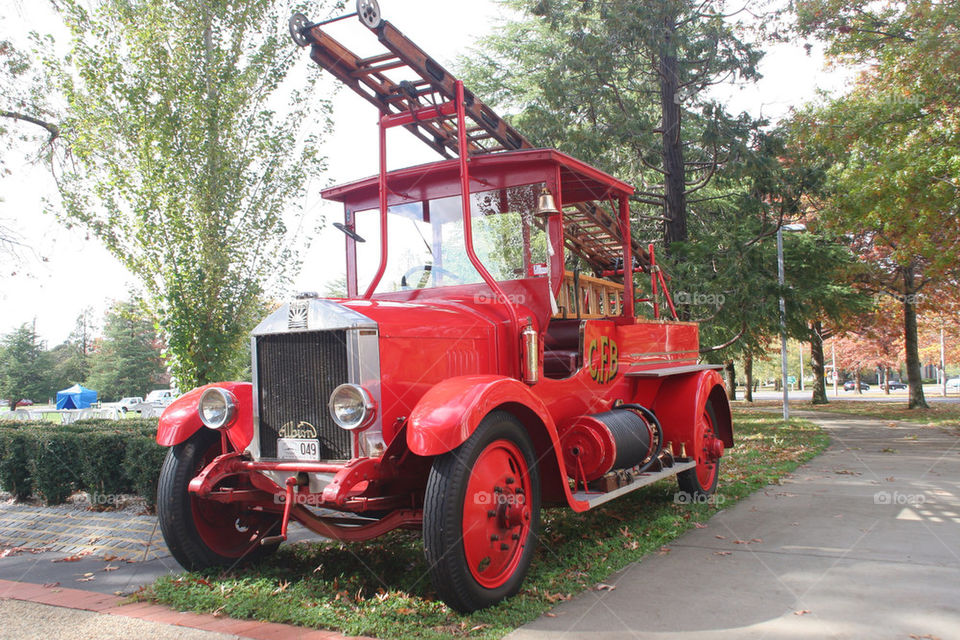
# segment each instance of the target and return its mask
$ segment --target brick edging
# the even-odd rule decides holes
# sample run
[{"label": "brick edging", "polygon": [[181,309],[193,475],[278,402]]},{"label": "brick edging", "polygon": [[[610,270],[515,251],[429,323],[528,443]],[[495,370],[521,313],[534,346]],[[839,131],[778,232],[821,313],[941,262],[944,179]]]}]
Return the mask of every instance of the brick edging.
[{"label": "brick edging", "polygon": [[154,622],[234,635],[257,640],[373,640],[368,638],[347,637],[332,631],[321,631],[290,625],[249,620],[242,620],[188,612],[179,612],[164,606],[147,603],[125,603],[125,597],[57,586],[46,586],[38,584],[5,580],[0,579],[0,598],[31,602],[110,615],[130,617]]}]

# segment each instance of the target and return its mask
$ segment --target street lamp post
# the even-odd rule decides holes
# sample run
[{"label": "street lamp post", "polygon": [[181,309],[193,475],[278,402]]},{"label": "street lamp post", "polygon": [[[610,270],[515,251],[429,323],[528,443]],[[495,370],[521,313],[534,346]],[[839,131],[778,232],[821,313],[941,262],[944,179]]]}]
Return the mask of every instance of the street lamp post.
[{"label": "street lamp post", "polygon": [[781,291],[779,298],[779,306],[781,337],[781,358],[782,410],[784,422],[789,420],[789,401],[787,359],[787,340],[785,302],[782,291],[785,283],[782,231],[806,231],[806,226],[802,224],[788,224],[777,228],[776,240],[778,272],[778,280]]}]

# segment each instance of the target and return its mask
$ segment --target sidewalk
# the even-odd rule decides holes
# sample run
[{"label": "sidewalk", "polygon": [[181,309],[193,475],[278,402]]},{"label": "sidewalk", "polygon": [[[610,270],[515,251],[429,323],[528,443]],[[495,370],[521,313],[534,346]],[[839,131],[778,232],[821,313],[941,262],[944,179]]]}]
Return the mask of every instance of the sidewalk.
[{"label": "sidewalk", "polygon": [[672,543],[668,554],[651,556],[611,577],[614,591],[587,591],[507,636],[512,640],[648,638],[746,639],[789,640],[808,638],[938,638],[943,640],[960,638],[960,440],[954,432],[907,423],[889,423],[846,416],[800,413],[825,427],[833,439],[832,447],[778,486],[770,487],[713,517],[706,528],[693,530]]},{"label": "sidewalk", "polygon": [[350,640],[334,632],[320,631],[280,624],[216,617],[211,615],[179,612],[157,605],[142,603],[125,603],[123,598],[70,588],[0,580],[0,636],[7,640],[33,640],[37,638],[56,638],[60,640],[115,640],[147,638],[159,640],[226,640],[232,638],[248,638],[256,640]]},{"label": "sidewalk", "polygon": [[[68,507],[35,507],[8,504],[0,506],[0,539],[9,555],[0,558],[0,638],[14,640],[53,638],[64,640],[151,638],[162,640],[224,640],[230,638],[249,638],[261,640],[345,640],[339,633],[278,624],[178,612],[162,606],[143,603],[128,603],[124,597],[155,581],[161,575],[182,572],[180,565],[170,556],[157,529],[155,517],[119,512],[91,512]],[[315,539],[315,535],[298,525],[291,527],[291,540]]]}]

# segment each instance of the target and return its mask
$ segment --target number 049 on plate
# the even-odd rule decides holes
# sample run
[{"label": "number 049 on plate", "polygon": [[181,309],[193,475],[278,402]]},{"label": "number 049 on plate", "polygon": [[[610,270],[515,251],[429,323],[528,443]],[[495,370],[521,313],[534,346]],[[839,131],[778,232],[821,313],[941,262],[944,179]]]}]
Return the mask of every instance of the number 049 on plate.
[{"label": "number 049 on plate", "polygon": [[319,460],[319,444],[317,440],[309,439],[281,438],[277,438],[277,458],[282,459],[310,460],[312,461]]}]

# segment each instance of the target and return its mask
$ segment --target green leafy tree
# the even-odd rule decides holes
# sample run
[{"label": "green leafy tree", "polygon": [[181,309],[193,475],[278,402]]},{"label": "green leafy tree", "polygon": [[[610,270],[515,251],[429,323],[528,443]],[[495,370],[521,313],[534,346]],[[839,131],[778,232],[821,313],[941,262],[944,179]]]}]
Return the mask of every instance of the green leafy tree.
[{"label": "green leafy tree", "polygon": [[796,4],[800,33],[823,38],[835,59],[862,67],[857,84],[851,92],[820,107],[813,107],[796,116],[795,125],[800,143],[808,157],[829,161],[830,196],[825,202],[821,216],[850,237],[855,251],[865,263],[861,281],[865,289],[894,296],[901,301],[910,407],[925,407],[918,345],[917,302],[924,291],[957,279],[956,247],[960,244],[960,227],[957,223],[960,191],[960,115],[960,40],[955,36],[960,17],[960,5],[954,2],[930,2],[926,0],[888,0],[881,2],[825,0],[805,0]]},{"label": "green leafy tree", "polygon": [[11,411],[15,410],[20,400],[27,399],[43,401],[52,393],[52,386],[50,377],[51,361],[49,354],[43,347],[31,325],[26,323],[17,329],[6,335],[0,341],[0,398],[7,400]]},{"label": "green leafy tree", "polygon": [[238,358],[261,306],[258,298],[266,291],[282,286],[299,265],[298,252],[304,233],[287,229],[290,216],[301,213],[302,189],[324,164],[316,151],[317,136],[327,124],[328,104],[309,94],[319,73],[310,68],[295,85],[284,82],[297,60],[307,64],[301,51],[291,45],[284,25],[290,6],[266,0],[252,0],[241,5],[221,0],[179,2],[172,0],[65,0],[58,5],[72,38],[68,57],[47,60],[56,86],[64,95],[67,111],[60,127],[72,158],[60,167],[59,184],[68,223],[87,227],[143,284],[167,346],[170,368],[181,389],[238,375]]},{"label": "green leafy tree", "polygon": [[[49,151],[60,136],[60,126],[56,123],[57,117],[50,107],[47,99],[49,85],[38,66],[33,63],[31,55],[8,39],[0,39],[0,151],[5,152],[22,145],[43,155],[43,151]],[[8,170],[4,166],[4,154],[0,154],[0,168],[5,174]],[[10,18],[0,18],[0,25]]]},{"label": "green leafy tree", "polygon": [[462,62],[472,87],[487,99],[516,114],[516,125],[536,143],[564,150],[639,186],[635,204],[648,228],[659,226],[666,246],[690,237],[688,208],[709,202],[703,193],[720,167],[734,159],[755,123],[745,116],[733,117],[705,95],[716,84],[755,79],[760,52],[742,38],[739,26],[726,15],[724,1],[661,0],[588,2],[577,0],[509,0],[506,4],[520,16],[481,42],[483,50]]},{"label": "green leafy tree", "polygon": [[96,389],[102,399],[114,401],[126,396],[145,396],[148,391],[162,385],[166,372],[162,359],[159,341],[152,321],[144,315],[140,306],[134,303],[125,302],[116,304],[106,313],[103,339],[91,358],[91,371],[87,386]]},{"label": "green leafy tree", "polygon": [[85,383],[90,372],[90,358],[94,348],[94,342],[95,328],[93,318],[93,309],[89,306],[79,314],[76,320],[74,329],[69,336],[67,340],[50,351],[50,355],[53,361],[53,377],[57,385],[68,386],[78,383]]},{"label": "green leafy tree", "polygon": [[[0,42],[0,177],[10,174],[9,161],[10,154],[21,159],[25,153],[30,159],[50,158],[60,135],[60,129],[46,99],[49,92],[49,87],[39,67],[33,61],[30,54],[5,37]],[[0,258],[14,262],[22,262],[23,237],[5,221],[0,219]],[[8,17],[0,16],[0,30],[7,26]]]},{"label": "green leafy tree", "polygon": [[812,398],[813,404],[827,404],[823,342],[842,330],[845,319],[873,310],[871,297],[855,286],[850,276],[856,260],[849,247],[826,231],[821,234],[807,233],[784,236],[784,257],[787,288],[784,292],[788,334],[809,344],[814,380]]}]

